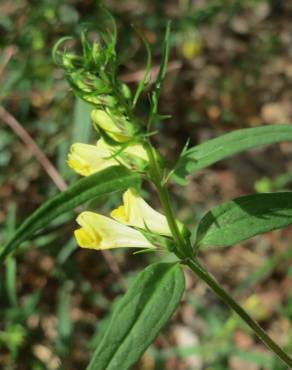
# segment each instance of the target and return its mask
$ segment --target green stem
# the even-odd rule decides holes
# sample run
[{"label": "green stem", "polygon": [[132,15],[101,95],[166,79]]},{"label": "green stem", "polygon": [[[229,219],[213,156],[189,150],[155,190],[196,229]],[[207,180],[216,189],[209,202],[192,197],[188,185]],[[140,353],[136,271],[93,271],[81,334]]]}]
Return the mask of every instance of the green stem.
[{"label": "green stem", "polygon": [[177,252],[180,258],[185,258],[188,256],[185,252],[189,249],[186,244],[185,240],[180,231],[172,208],[168,192],[166,187],[163,183],[163,178],[160,166],[157,160],[155,151],[150,143],[151,142],[146,142],[145,146],[148,156],[149,160],[150,170],[151,179],[157,190],[160,201],[165,213],[166,218],[171,232],[174,239],[179,249]]},{"label": "green stem", "polygon": [[287,365],[291,368],[292,366],[292,359],[275,343],[258,323],[250,317],[248,313],[239,305],[235,301],[206,270],[198,261],[192,258],[188,258],[183,262],[193,270],[202,280],[206,282],[208,286],[212,289],[214,293],[218,296],[232,309],[239,315],[242,319],[255,333],[269,349],[273,352]]}]

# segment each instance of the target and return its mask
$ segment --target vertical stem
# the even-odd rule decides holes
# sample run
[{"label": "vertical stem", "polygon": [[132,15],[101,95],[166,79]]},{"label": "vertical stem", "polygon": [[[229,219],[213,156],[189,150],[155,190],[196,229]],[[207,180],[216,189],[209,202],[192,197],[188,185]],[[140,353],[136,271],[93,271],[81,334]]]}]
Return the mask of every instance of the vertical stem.
[{"label": "vertical stem", "polygon": [[241,318],[253,331],[271,351],[277,355],[283,362],[291,368],[292,366],[292,359],[275,343],[258,323],[250,317],[248,313],[239,305],[236,302],[220,285],[205,269],[199,262],[194,259],[189,258],[183,262],[193,270],[202,280],[206,282],[208,286],[212,289],[214,293],[218,296],[232,309],[238,314]]},{"label": "vertical stem", "polygon": [[171,204],[166,186],[162,184],[163,178],[160,166],[156,158],[156,154],[152,146],[149,142],[146,142],[145,147],[148,155],[151,175],[152,177],[152,181],[156,187],[161,204],[164,210],[167,221],[173,237],[177,245],[178,251],[178,256],[185,259],[188,248],[184,239],[178,227],[176,219]]}]

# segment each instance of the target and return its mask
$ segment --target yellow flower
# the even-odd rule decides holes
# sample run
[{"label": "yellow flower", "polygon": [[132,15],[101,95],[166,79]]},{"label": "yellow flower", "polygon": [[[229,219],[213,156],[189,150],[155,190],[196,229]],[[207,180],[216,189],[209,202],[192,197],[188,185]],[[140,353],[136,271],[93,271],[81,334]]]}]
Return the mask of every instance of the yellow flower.
[{"label": "yellow flower", "polygon": [[[96,145],[92,145],[80,143],[76,143],[72,145],[67,161],[68,165],[80,175],[87,176],[111,166],[121,164],[129,168],[132,159],[138,158],[147,161],[147,153],[141,144],[130,144],[117,155],[118,156],[113,157],[114,153],[119,151],[122,147],[108,145],[103,139],[99,139]],[[129,162],[125,159],[129,159]]]},{"label": "yellow flower", "polygon": [[130,188],[123,195],[123,204],[116,209],[111,212],[111,216],[118,221],[124,224],[143,229],[152,231],[151,232],[163,235],[170,236],[171,232],[168,225],[167,220],[165,216],[156,211],[151,207],[139,196],[135,190]]},{"label": "yellow flower", "polygon": [[203,47],[202,42],[198,39],[191,39],[184,41],[181,45],[181,50],[183,55],[186,59],[191,60],[202,53]]},{"label": "yellow flower", "polygon": [[108,110],[94,109],[91,114],[91,117],[94,123],[102,129],[109,136],[113,139],[118,142],[125,142],[130,140],[131,136],[128,130],[131,124],[124,115],[119,116],[115,115]]},{"label": "yellow flower", "polygon": [[77,222],[81,227],[74,232],[76,240],[80,247],[100,250],[121,247],[127,247],[149,249],[155,249],[156,247],[149,242],[144,236],[143,234],[138,231],[102,215],[92,212],[87,211],[80,214],[77,219]]},{"label": "yellow flower", "polygon": [[113,154],[106,147],[102,147],[98,141],[97,145],[90,145],[86,144],[78,143],[73,144],[69,153],[67,162],[69,166],[79,174],[85,176],[87,176],[111,166],[119,164],[116,158],[108,158]]}]

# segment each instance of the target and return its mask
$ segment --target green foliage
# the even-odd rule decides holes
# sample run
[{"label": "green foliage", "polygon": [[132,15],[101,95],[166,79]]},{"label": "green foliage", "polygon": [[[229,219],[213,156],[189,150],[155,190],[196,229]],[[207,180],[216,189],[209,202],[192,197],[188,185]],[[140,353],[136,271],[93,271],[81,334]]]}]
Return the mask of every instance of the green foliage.
[{"label": "green foliage", "polygon": [[181,184],[185,184],[185,177],[190,174],[194,173],[203,168],[211,165],[225,158],[240,152],[248,150],[260,146],[285,141],[292,141],[292,126],[283,124],[281,125],[270,125],[261,127],[238,130],[218,137],[184,151],[177,164],[174,175],[174,179]]},{"label": "green foliage", "polygon": [[1,250],[0,257],[0,261],[3,261],[6,256],[20,245],[23,241],[27,240],[37,231],[48,225],[53,220],[58,216],[64,213],[72,210],[76,207],[90,200],[93,200],[103,195],[118,191],[126,190],[130,186],[135,186],[139,183],[140,179],[139,175],[135,174],[120,166],[114,166],[82,179],[77,182],[64,192],[59,194],[45,203],[20,225],[7,245]]},{"label": "green foliage", "polygon": [[87,370],[120,370],[122,365],[123,370],[128,369],[135,364],[145,350],[154,340],[173,314],[180,302],[181,297],[184,291],[184,276],[181,267],[178,263],[157,263],[147,267],[144,271],[140,273],[125,295],[121,299],[115,308],[111,320],[103,337],[98,345]]},{"label": "green foliage", "polygon": [[195,243],[197,247],[221,246],[222,247],[230,246],[259,234],[282,228],[292,224],[292,192],[280,192],[278,193],[270,193],[245,196],[237,198],[217,206],[207,213],[200,222],[194,233]]},{"label": "green foliage", "polygon": [[[140,24],[150,30],[140,37],[145,40],[147,52],[146,73],[138,84],[133,100],[128,86],[118,80],[118,56],[115,50],[117,39],[115,23],[106,11],[96,20],[98,2],[90,7],[91,2],[63,4],[55,0],[51,2],[40,1],[36,8],[16,3],[17,11],[24,14],[21,22],[14,22],[12,15],[0,17],[0,26],[17,47],[17,56],[10,61],[0,96],[12,109],[16,108],[19,119],[59,165],[62,175],[68,144],[68,132],[73,141],[89,141],[89,112],[92,106],[113,109],[114,113],[126,110],[129,118],[140,125],[141,121],[133,112],[137,102],[143,103],[143,97],[150,96],[151,110],[148,120],[148,130],[153,120],[157,123],[166,117],[158,114],[159,99],[162,81],[167,70],[168,53],[171,46],[180,50],[180,35],[189,36],[194,34],[194,26],[211,25],[218,14],[229,15],[226,28],[241,11],[250,11],[260,3],[271,3],[266,0],[226,1],[219,5],[216,0],[207,1],[191,12],[190,1],[181,1],[178,5],[186,11],[175,15],[174,37],[170,37],[169,26],[163,42],[157,31],[164,29],[166,13],[160,11],[167,2],[163,1],[153,4],[154,14],[141,12]],[[89,369],[118,369],[132,366],[157,335],[178,305],[183,289],[183,278],[180,264],[160,265],[152,265],[146,269],[118,304],[104,338],[100,341]],[[193,236],[197,237],[198,247],[221,246],[231,245],[261,233],[289,225],[292,207],[290,193],[242,197],[215,207],[201,221]],[[90,286],[87,276],[82,278],[84,261],[76,266],[74,258],[68,258],[77,245],[72,238],[64,243],[58,239],[67,237],[65,231],[52,241],[51,236],[34,244],[46,247],[45,252],[54,258],[57,266],[50,274],[51,280],[58,276],[57,316],[58,322],[55,348],[65,367],[74,368],[65,362],[71,357],[74,333],[79,333],[71,318],[73,279],[93,311],[108,310],[110,301]],[[153,183],[161,185],[157,192],[168,207],[163,210],[173,218],[165,185],[171,173],[178,183],[184,184],[186,176],[232,155],[259,146],[292,139],[292,131],[290,125],[272,125],[241,130],[224,135],[193,148],[184,150],[175,170],[166,168],[162,156],[156,163],[163,173],[163,180],[158,171],[152,171],[158,176]],[[124,190],[139,183],[140,176],[119,167],[81,180],[64,193],[56,196],[44,204],[14,232],[15,214],[12,227],[7,226],[4,231],[12,239],[0,254],[0,259],[44,228],[57,217],[72,210],[78,205],[114,191]],[[249,362],[275,370],[283,368],[269,356],[253,350],[241,351],[234,342],[235,329],[242,328],[240,320],[233,316],[225,322],[214,306],[208,311],[202,303],[197,315],[203,318],[210,332],[202,337],[202,343],[192,348],[173,348],[156,353],[155,358],[176,356],[183,358],[196,353],[215,369],[227,369],[230,354]],[[0,333],[0,343],[9,349],[11,357],[11,369],[20,359],[19,354],[34,331],[26,326],[30,316],[42,318],[43,314],[38,294],[27,294],[26,282],[23,283],[26,303],[18,295],[19,286],[17,276],[22,270],[23,264],[18,268],[15,261],[23,263],[22,256],[9,256],[5,268],[5,277],[0,284],[3,307],[1,311],[4,325]],[[89,103],[76,99],[73,133],[66,128],[72,120],[72,99],[67,93],[67,87],[58,82],[59,74],[54,70],[48,51],[57,38],[72,32],[81,35],[81,53],[70,52],[73,39],[67,40],[70,50],[56,51],[58,62],[64,67],[67,78],[75,94]],[[263,63],[253,63],[260,57],[265,60],[272,55],[272,50],[251,58],[246,49],[245,39],[252,39],[249,34],[239,35],[241,49],[232,51],[233,33],[238,32],[231,29],[228,53],[236,56],[235,61],[249,61],[248,67],[239,66],[248,70],[246,87],[253,85],[252,63],[258,72]],[[236,123],[236,116],[229,106],[231,87],[245,85],[232,76],[226,76],[219,70],[220,110],[222,122]],[[14,148],[13,136],[1,128],[0,143],[0,166],[7,166],[7,171],[1,171],[0,180],[8,176]],[[249,287],[273,272],[279,262],[289,258],[292,254],[287,252],[270,259],[247,280],[245,287]],[[260,191],[284,190],[292,179],[290,173],[273,181],[267,178],[256,188]],[[162,62],[152,93],[149,81],[152,66],[150,44],[155,60],[161,55]],[[140,46],[134,41],[134,50],[126,50],[124,64],[126,70],[139,68],[132,60]],[[124,29],[129,20],[121,16],[119,27],[123,34],[118,40],[123,47],[133,41]],[[94,21],[95,26],[79,27],[77,21],[86,17]],[[41,184],[42,196],[47,197],[55,192],[55,188]],[[54,94],[41,104],[34,98],[52,90]],[[28,366],[34,370],[47,368],[46,360],[42,365],[35,360]],[[104,265],[93,260],[93,267],[85,272],[93,273]],[[287,310],[282,315],[291,320],[291,299],[288,298]],[[107,290],[116,295],[120,283],[114,282]],[[265,47],[273,40],[264,31]],[[97,29],[101,35],[92,43],[92,36]],[[210,99],[202,108],[214,103],[211,90]],[[143,168],[143,178],[149,179],[148,170]],[[212,59],[212,47],[207,43],[207,49]],[[151,40],[151,32],[158,35],[156,41]],[[20,24],[20,35],[13,36]],[[142,138],[147,139],[155,133],[150,132]],[[84,304],[78,299],[78,310]],[[57,106],[56,115],[50,106]],[[201,53],[204,46],[203,42],[198,48]],[[56,256],[54,248],[61,246]],[[116,200],[111,198],[108,203],[114,204]],[[180,80],[184,81],[184,67]],[[19,216],[24,217],[27,212],[23,211]],[[124,340],[115,342],[121,335]],[[157,361],[156,368],[163,368]],[[216,57],[212,63],[216,69]],[[197,117],[204,118],[199,111]],[[28,94],[34,90],[34,97]],[[25,14],[29,14],[27,24]]]}]

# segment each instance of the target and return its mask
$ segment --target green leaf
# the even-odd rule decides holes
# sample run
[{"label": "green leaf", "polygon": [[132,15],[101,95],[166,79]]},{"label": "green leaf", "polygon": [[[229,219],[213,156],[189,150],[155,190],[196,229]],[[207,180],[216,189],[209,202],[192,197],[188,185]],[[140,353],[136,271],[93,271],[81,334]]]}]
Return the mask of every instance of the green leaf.
[{"label": "green leaf", "polygon": [[38,231],[48,224],[58,216],[64,213],[72,210],[76,207],[90,200],[93,200],[101,196],[111,192],[125,190],[129,187],[138,185],[140,181],[140,176],[121,166],[113,166],[90,176],[83,178],[78,181],[65,191],[56,195],[56,196],[46,202],[21,224],[5,247],[0,251],[0,262],[2,262],[7,255],[18,247],[22,242],[27,240],[31,237]]},{"label": "green leaf", "polygon": [[142,40],[146,49],[147,54],[146,65],[144,75],[142,79],[140,81],[136,90],[134,98],[133,97],[132,108],[134,108],[135,107],[141,94],[146,86],[147,86],[150,80],[151,74],[150,75],[151,65],[151,58],[152,60],[151,49],[149,43],[142,33],[137,30],[136,30],[138,34]]},{"label": "green leaf", "polygon": [[161,85],[165,77],[167,71],[168,59],[169,59],[170,43],[171,22],[169,21],[168,21],[166,29],[163,47],[163,52],[160,66],[158,75],[155,83],[154,90],[158,92],[159,95],[160,93]]},{"label": "green leaf", "polygon": [[139,274],[137,278],[127,292],[121,299],[114,310],[109,326],[97,348],[89,365],[86,370],[126,370],[135,364],[146,349],[154,340],[173,314],[179,304],[182,295],[184,291],[184,275],[181,266],[177,263],[157,263],[147,267],[144,271]]},{"label": "green leaf", "polygon": [[163,46],[163,50],[162,57],[159,70],[158,75],[155,82],[153,90],[151,94],[150,103],[151,107],[147,125],[147,131],[150,132],[152,123],[155,118],[157,118],[158,112],[158,107],[159,99],[161,91],[162,83],[166,74],[169,56],[170,44],[170,30],[171,24],[170,20],[167,24]]},{"label": "green leaf", "polygon": [[200,222],[195,231],[194,236],[198,247],[218,246],[223,247],[230,246],[259,234],[269,232],[273,230],[282,228],[288,225],[292,224],[292,192],[280,192],[278,193],[266,193],[240,197],[217,206],[207,213]]},{"label": "green leaf", "polygon": [[240,152],[263,145],[284,141],[292,140],[292,125],[284,124],[280,124],[276,125],[271,125],[254,128],[242,129],[223,135],[196,146],[185,151],[179,160],[174,174],[174,178],[178,183],[185,184],[184,178],[188,175],[228,157]]}]

